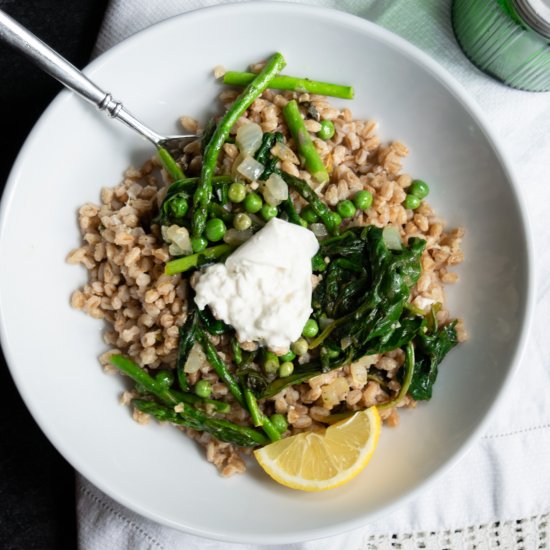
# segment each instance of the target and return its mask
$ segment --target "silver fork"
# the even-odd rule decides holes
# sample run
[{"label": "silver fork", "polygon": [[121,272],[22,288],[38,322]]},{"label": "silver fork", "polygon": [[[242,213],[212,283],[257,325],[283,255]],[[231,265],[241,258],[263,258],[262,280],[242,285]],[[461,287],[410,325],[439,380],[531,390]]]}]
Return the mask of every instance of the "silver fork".
[{"label": "silver fork", "polygon": [[199,136],[192,134],[185,134],[170,136],[162,136],[144,124],[123,107],[121,102],[114,99],[110,93],[103,90],[94,83],[68,61],[28,30],[0,9],[0,39],[25,55],[41,69],[58,80],[65,86],[75,92],[81,97],[94,105],[109,116],[122,122],[148,140],[157,148],[166,148],[171,154],[180,153],[184,143]]}]

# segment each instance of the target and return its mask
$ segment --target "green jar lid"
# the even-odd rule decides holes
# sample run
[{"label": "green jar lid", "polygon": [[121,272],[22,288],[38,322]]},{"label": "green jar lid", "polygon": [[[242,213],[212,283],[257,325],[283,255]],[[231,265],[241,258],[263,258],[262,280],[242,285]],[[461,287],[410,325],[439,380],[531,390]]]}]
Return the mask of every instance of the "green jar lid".
[{"label": "green jar lid", "polygon": [[512,0],[518,14],[524,21],[528,25],[534,30],[546,37],[550,38],[550,0]]},{"label": "green jar lid", "polygon": [[550,0],[453,0],[452,9],[453,30],[459,44],[469,59],[481,70],[509,86],[523,90],[538,92],[550,91]]}]

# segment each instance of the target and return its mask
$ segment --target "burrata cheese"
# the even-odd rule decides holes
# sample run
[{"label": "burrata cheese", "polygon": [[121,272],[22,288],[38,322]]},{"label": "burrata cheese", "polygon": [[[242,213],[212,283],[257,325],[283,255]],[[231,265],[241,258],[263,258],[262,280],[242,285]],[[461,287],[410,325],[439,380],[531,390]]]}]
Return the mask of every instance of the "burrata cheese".
[{"label": "burrata cheese", "polygon": [[195,286],[195,301],[200,310],[209,305],[214,316],[233,327],[240,342],[252,341],[272,349],[285,349],[300,337],[304,325],[311,314],[312,280],[311,258],[318,250],[319,246],[315,235],[307,229],[274,217],[260,230],[228,257],[224,264],[220,263],[211,266],[204,270]]}]

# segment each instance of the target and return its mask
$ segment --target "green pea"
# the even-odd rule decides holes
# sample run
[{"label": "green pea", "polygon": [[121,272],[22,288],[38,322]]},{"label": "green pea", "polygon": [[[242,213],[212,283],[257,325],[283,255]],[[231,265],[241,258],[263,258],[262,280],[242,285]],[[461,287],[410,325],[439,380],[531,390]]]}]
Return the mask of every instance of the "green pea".
[{"label": "green pea", "polygon": [[179,195],[177,195],[170,199],[168,203],[172,217],[179,219],[183,218],[186,214],[188,210],[188,202],[186,198]]},{"label": "green pea", "polygon": [[169,388],[173,385],[174,381],[174,375],[171,371],[165,370],[160,370],[155,376],[155,381],[159,384],[164,388]]},{"label": "green pea", "polygon": [[228,195],[230,201],[234,203],[240,203],[245,199],[246,195],[246,188],[244,184],[238,182],[234,182],[229,186]]},{"label": "green pea", "polygon": [[272,423],[279,433],[283,433],[287,431],[288,427],[288,423],[284,415],[283,415],[279,413],[274,413],[276,414],[271,415],[270,419]]},{"label": "green pea", "polygon": [[208,243],[207,239],[201,236],[197,237],[191,237],[191,239],[190,239],[193,252],[197,253],[202,251],[205,250],[208,245]]},{"label": "green pea", "polygon": [[291,375],[294,369],[294,365],[292,362],[288,361],[281,364],[279,368],[279,378],[283,378],[287,377]]},{"label": "green pea", "polygon": [[222,239],[226,232],[226,227],[223,221],[219,218],[212,218],[206,223],[205,230],[205,234],[207,239],[212,242],[216,242]]},{"label": "green pea", "polygon": [[409,194],[408,194],[403,202],[403,206],[407,209],[409,209],[413,210],[419,207],[421,202],[421,199],[415,195]]},{"label": "green pea", "polygon": [[261,198],[258,194],[254,192],[249,192],[244,200],[244,207],[247,212],[252,213],[256,213],[261,210],[263,202]]},{"label": "green pea", "polygon": [[367,190],[363,190],[356,193],[353,198],[353,201],[357,209],[363,210],[364,211],[370,208],[373,202],[373,197],[371,193]]},{"label": "green pea", "polygon": [[276,372],[279,368],[279,359],[277,355],[272,352],[268,351],[265,354],[264,364],[263,365],[264,369],[267,374],[272,374]]},{"label": "green pea", "polygon": [[288,352],[283,355],[279,356],[279,360],[284,362],[289,361],[291,361],[295,359],[296,355],[292,350],[289,350]]},{"label": "green pea", "polygon": [[413,180],[409,188],[409,194],[413,195],[421,199],[425,198],[429,193],[430,190],[428,184],[422,180]]},{"label": "green pea", "polygon": [[335,225],[338,227],[340,226],[342,222],[342,217],[337,213],[339,212],[331,212],[330,216],[331,216],[333,220]]},{"label": "green pea", "polygon": [[239,213],[235,215],[233,221],[233,225],[236,230],[241,231],[246,230],[251,227],[252,221],[250,217],[245,213]]},{"label": "green pea", "polygon": [[194,390],[196,395],[203,398],[207,398],[211,395],[212,391],[212,385],[208,380],[202,379],[195,384]]},{"label": "green pea", "polygon": [[327,140],[331,139],[334,136],[335,130],[333,122],[329,120],[322,120],[321,123],[321,127],[317,134],[320,139]]},{"label": "green pea", "polygon": [[260,213],[262,217],[266,222],[277,216],[278,212],[278,211],[277,207],[272,205],[266,204],[264,204],[261,208]]},{"label": "green pea", "polygon": [[310,318],[306,322],[303,329],[302,334],[304,337],[309,338],[313,338],[317,335],[319,331],[319,327],[318,324],[315,319]]},{"label": "green pea", "polygon": [[339,215],[343,218],[351,218],[355,215],[356,211],[356,207],[351,200],[344,200],[339,202],[337,206],[337,211]]},{"label": "green pea", "polygon": [[327,264],[324,259],[322,255],[318,254],[316,254],[312,259],[312,270],[316,272],[320,272],[325,270],[327,268]]},{"label": "green pea", "polygon": [[304,355],[308,350],[308,343],[304,338],[300,338],[295,342],[291,344],[291,348],[294,353],[299,356]]},{"label": "green pea", "polygon": [[319,221],[319,217],[312,208],[308,205],[308,206],[304,207],[301,212],[301,216],[308,224],[315,223]]}]

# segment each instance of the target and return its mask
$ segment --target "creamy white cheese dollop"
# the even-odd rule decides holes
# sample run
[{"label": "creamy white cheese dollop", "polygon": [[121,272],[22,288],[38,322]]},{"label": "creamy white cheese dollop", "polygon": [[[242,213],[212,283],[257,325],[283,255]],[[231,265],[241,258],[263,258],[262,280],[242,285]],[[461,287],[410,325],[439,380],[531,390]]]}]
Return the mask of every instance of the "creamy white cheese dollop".
[{"label": "creamy white cheese dollop", "polygon": [[208,267],[201,275],[195,286],[195,302],[201,310],[208,305],[217,319],[221,319],[235,329],[240,342],[253,341],[273,349],[287,349],[289,345],[300,337],[303,328],[311,313],[312,281],[311,259],[320,247],[312,231],[296,225],[274,218],[229,256],[224,264],[219,263]]}]

